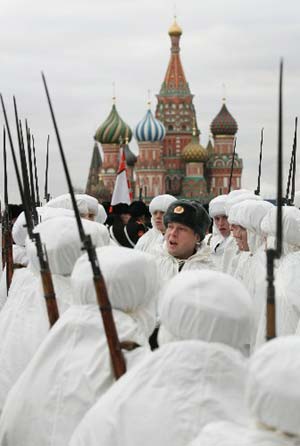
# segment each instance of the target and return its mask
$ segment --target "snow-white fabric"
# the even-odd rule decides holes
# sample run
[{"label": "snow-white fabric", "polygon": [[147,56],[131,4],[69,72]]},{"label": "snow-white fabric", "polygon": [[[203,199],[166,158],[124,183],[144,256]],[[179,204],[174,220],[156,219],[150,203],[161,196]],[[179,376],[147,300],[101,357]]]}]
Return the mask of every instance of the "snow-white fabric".
[{"label": "snow-white fabric", "polygon": [[104,224],[106,222],[107,218],[107,214],[105,209],[103,205],[99,203],[98,204],[98,212],[95,218],[95,221],[99,223]]},{"label": "snow-white fabric", "polygon": [[202,242],[201,243],[195,254],[187,259],[182,260],[175,257],[169,254],[166,246],[166,242],[164,242],[160,249],[157,251],[156,260],[159,266],[164,283],[168,281],[179,272],[179,267],[183,271],[205,269],[215,269],[215,266],[210,254],[210,248]]},{"label": "snow-white fabric", "polygon": [[164,241],[164,237],[162,233],[154,227],[153,227],[140,237],[134,248],[135,249],[153,254],[155,254],[158,249],[163,247],[162,246]]},{"label": "snow-white fabric", "polygon": [[263,243],[263,233],[261,229],[261,224],[264,218],[270,211],[275,206],[268,202],[263,200],[259,201],[254,200],[250,199],[250,200],[247,199],[240,202],[231,207],[229,212],[228,219],[229,223],[232,224],[238,225],[246,229],[247,229],[247,239],[250,252],[254,254],[257,250]]},{"label": "snow-white fabric", "polygon": [[[300,312],[300,299],[299,294],[300,278],[299,274],[300,262],[300,210],[294,207],[282,207],[283,233],[283,250],[281,258],[275,264],[275,279],[276,315],[276,330],[278,335],[283,335],[294,334],[297,328],[299,322]],[[271,211],[266,215],[261,224],[262,229],[268,236],[268,247],[273,247],[274,239],[276,232],[276,209],[271,209]],[[264,324],[264,320],[260,323]]]},{"label": "snow-white fabric", "polygon": [[263,200],[261,196],[255,195],[253,192],[242,189],[243,190],[237,190],[233,191],[228,194],[225,206],[226,214],[228,217],[231,207],[245,200],[253,200],[258,201]]},{"label": "snow-white fabric", "polygon": [[236,419],[242,423],[247,419],[247,412],[243,404],[242,395],[244,390],[247,361],[236,351],[224,345],[206,343],[199,341],[183,341],[163,346],[129,372],[104,395],[86,415],[74,433],[68,446],[96,446],[100,445],[111,446],[184,446],[198,434],[199,430],[207,423],[222,419],[231,420]]},{"label": "snow-white fabric", "polygon": [[[59,217],[45,221],[35,227],[34,232],[39,232],[43,245],[45,243],[50,267],[52,274],[70,275],[76,260],[82,255],[82,244],[80,240],[77,223],[74,218]],[[95,246],[104,246],[109,244],[109,235],[108,230],[105,226],[95,222],[82,219],[83,228],[86,233],[91,235],[92,241]],[[40,270],[39,260],[37,255],[35,243],[28,238],[26,239],[26,249],[31,261],[31,265],[38,273]]]},{"label": "snow-white fabric", "polygon": [[167,194],[162,194],[164,195],[159,195],[152,199],[149,205],[149,210],[152,216],[154,212],[159,211],[166,212],[170,204],[177,200],[174,196]]},{"label": "snow-white fabric", "polygon": [[96,216],[97,216],[98,212],[98,200],[94,197],[90,195],[86,194],[76,194],[76,200],[80,200],[81,199],[85,201],[86,201],[88,208],[88,212]]},{"label": "snow-white fabric", "polygon": [[226,210],[225,206],[227,199],[227,194],[225,195],[220,195],[216,197],[209,202],[209,214],[211,218],[213,218],[220,215],[226,215]]},{"label": "snow-white fabric", "polygon": [[200,271],[188,271],[176,276],[166,285],[160,298],[159,307],[159,316],[161,323],[159,334],[159,341],[160,345],[166,342],[181,340],[196,339],[211,342],[218,342],[223,343],[246,352],[252,338],[253,322],[253,310],[250,296],[244,285],[229,275],[214,271],[202,270]]},{"label": "snow-white fabric", "polygon": [[239,265],[239,260],[241,252],[239,250],[235,240],[233,236],[231,235],[229,236],[228,236],[224,242],[224,250],[221,261],[220,269],[222,272],[230,274],[234,276],[234,274],[237,268],[238,263]]},{"label": "snow-white fabric", "polygon": [[[73,210],[73,206],[70,194],[68,193],[69,194],[64,194],[54,198],[49,201],[45,204],[45,207],[59,208],[70,209],[68,210]],[[77,205],[79,212],[81,215],[85,215],[89,213],[89,209],[87,199],[86,201],[86,196],[83,194],[77,195],[76,193],[75,197]]]},{"label": "snow-white fabric", "polygon": [[299,209],[300,207],[300,191],[296,191],[295,193],[294,200],[294,206]]},{"label": "snow-white fabric", "polygon": [[[282,208],[282,222],[283,238],[284,242],[290,245],[296,246],[300,248],[300,211],[297,207],[286,206]],[[261,223],[261,230],[265,233],[271,236],[276,236],[277,212],[277,208],[273,207],[270,211],[265,217]]]},{"label": "snow-white fabric", "polygon": [[299,409],[300,393],[300,376],[299,372],[300,362],[300,338],[296,336],[284,336],[275,339],[267,343],[263,346],[252,356],[249,367],[249,371],[246,395],[247,402],[250,412],[255,419],[269,427],[287,433],[300,436],[300,413]]},{"label": "snow-white fabric", "polygon": [[[2,410],[6,395],[35,353],[37,349],[49,331],[49,323],[39,270],[39,266],[36,254],[36,250],[31,241],[27,242],[27,252],[30,261],[28,269],[15,271],[8,299],[0,314],[0,335],[1,339],[0,352],[0,411]],[[46,221],[37,226],[35,230],[40,231],[42,242],[46,244],[50,268],[60,316],[71,304],[73,294],[69,276],[77,259],[82,253],[81,245],[75,219],[66,217]],[[100,247],[109,241],[106,228],[94,222],[82,220],[83,227],[87,234],[91,235],[93,241]]]},{"label": "snow-white fabric", "polygon": [[281,432],[270,430],[263,426],[252,426],[248,427],[239,425],[237,423],[226,421],[221,421],[208,424],[195,439],[186,446],[300,446],[300,439],[297,437],[292,437]]},{"label": "snow-white fabric", "polygon": [[[56,446],[67,445],[71,435],[86,412],[115,381],[101,317],[97,304],[91,267],[85,254],[77,261],[72,274],[72,283],[74,291],[74,305],[59,320],[52,329],[27,368],[9,394],[1,419],[0,432],[0,444],[12,444],[16,446]],[[126,361],[128,370],[146,355],[151,354],[148,344],[148,338],[154,327],[155,318],[154,303],[159,281],[156,264],[152,257],[146,254],[125,248],[105,247],[97,250],[97,255],[113,310],[113,315],[120,341],[132,341],[143,347],[126,353]]]},{"label": "snow-white fabric", "polygon": [[[24,266],[24,267],[28,265],[28,257],[25,248],[21,246],[13,244],[12,246],[13,254],[12,253],[13,259],[13,263],[19,265]],[[3,273],[0,277],[0,312],[7,300],[7,294],[6,273],[6,264],[3,271]]]},{"label": "snow-white fabric", "polygon": [[[37,211],[40,224],[43,220],[44,221],[58,217],[74,217],[74,213],[72,210],[60,208],[42,207],[37,207]],[[18,217],[13,226],[12,232],[12,236],[15,243],[20,246],[25,246],[25,241],[28,234],[26,225],[26,221],[24,211]]]}]

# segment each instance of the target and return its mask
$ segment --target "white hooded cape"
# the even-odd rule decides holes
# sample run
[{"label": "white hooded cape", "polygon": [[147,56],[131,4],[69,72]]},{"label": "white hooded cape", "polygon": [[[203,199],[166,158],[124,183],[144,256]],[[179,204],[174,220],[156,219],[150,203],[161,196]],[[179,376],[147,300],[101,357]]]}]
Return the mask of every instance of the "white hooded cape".
[{"label": "white hooded cape", "polygon": [[227,419],[238,419],[242,424],[247,418],[247,413],[244,409],[241,396],[243,392],[247,362],[237,351],[220,344],[211,344],[198,341],[184,341],[163,346],[125,375],[87,414],[73,435],[70,446],[154,446],[184,446],[197,435],[202,426],[214,420]]}]

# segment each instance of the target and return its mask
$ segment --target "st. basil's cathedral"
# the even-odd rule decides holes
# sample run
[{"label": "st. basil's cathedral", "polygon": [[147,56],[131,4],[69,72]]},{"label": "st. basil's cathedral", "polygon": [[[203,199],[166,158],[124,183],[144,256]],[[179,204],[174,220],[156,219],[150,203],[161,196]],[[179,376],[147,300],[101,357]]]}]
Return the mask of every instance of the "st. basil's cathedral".
[{"label": "st. basil's cathedral", "polygon": [[[136,126],[133,132],[120,116],[114,102],[109,117],[97,129],[94,137],[95,142],[86,191],[101,201],[109,201],[113,191],[119,163],[120,143],[123,146],[126,158],[128,178],[131,184],[134,199],[142,199],[147,202],[159,194],[169,193],[179,198],[191,198],[200,200],[203,204],[207,203],[214,197],[228,192],[229,181],[236,135],[238,128],[237,122],[229,112],[224,100],[220,111],[212,121],[210,127],[212,137],[205,148],[200,142],[200,132],[197,121],[193,98],[181,63],[179,42],[183,32],[175,20],[168,32],[171,40],[171,53],[168,68],[157,99],[155,117],[151,111],[150,104],[145,116]],[[231,190],[241,188],[242,160],[235,152],[231,185]],[[137,140],[139,150],[137,157],[130,149],[129,144],[133,136]],[[104,156],[102,161],[98,145],[101,144]]]}]

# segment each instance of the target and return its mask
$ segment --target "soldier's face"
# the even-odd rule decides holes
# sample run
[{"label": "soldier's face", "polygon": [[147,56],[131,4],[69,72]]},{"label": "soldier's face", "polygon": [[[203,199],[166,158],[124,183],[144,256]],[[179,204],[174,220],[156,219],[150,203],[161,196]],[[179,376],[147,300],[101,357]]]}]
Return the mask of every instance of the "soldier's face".
[{"label": "soldier's face", "polygon": [[186,259],[195,253],[197,248],[197,244],[200,240],[199,235],[194,232],[191,228],[183,224],[174,222],[170,222],[167,227],[165,237],[168,253],[179,259]]},{"label": "soldier's face", "polygon": [[218,215],[214,217],[214,222],[217,228],[223,237],[228,237],[230,234],[230,228],[227,217],[226,215]]},{"label": "soldier's face", "polygon": [[164,212],[158,210],[154,212],[152,216],[153,221],[156,228],[157,229],[163,233],[164,233],[166,228],[165,227],[163,221]]},{"label": "soldier's face", "polygon": [[232,234],[236,241],[239,249],[241,251],[249,251],[249,249],[247,237],[247,230],[244,228],[238,225],[232,224],[231,227]]}]

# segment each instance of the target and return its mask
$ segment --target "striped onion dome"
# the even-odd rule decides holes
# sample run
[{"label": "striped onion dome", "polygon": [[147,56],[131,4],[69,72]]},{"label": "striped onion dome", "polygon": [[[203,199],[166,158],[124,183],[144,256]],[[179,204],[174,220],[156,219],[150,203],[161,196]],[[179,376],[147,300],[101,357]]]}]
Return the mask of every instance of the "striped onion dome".
[{"label": "striped onion dome", "polygon": [[149,141],[151,142],[160,141],[164,139],[166,132],[164,125],[158,120],[154,117],[150,109],[149,109],[146,114],[143,120],[138,123],[134,131],[134,135],[138,142],[144,142]]},{"label": "striped onion dome", "polygon": [[123,141],[123,142],[127,139],[130,141],[132,137],[132,132],[129,126],[122,120],[117,111],[115,104],[113,104],[111,111],[109,115],[102,125],[97,129],[94,139],[100,143],[105,144],[118,144]]},{"label": "striped onion dome", "polygon": [[215,117],[210,126],[212,134],[215,136],[220,135],[230,135],[232,136],[236,134],[238,129],[238,126],[236,121],[233,117],[229,112],[227,108],[225,103],[224,102],[220,111],[216,117]]},{"label": "striped onion dome", "polygon": [[184,148],[182,152],[182,157],[185,162],[203,162],[207,161],[208,157],[208,153],[206,149],[199,143],[199,137],[197,136],[196,135],[194,130],[193,134],[192,139]]}]

